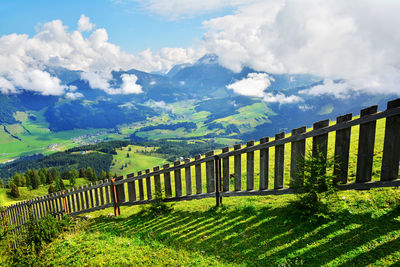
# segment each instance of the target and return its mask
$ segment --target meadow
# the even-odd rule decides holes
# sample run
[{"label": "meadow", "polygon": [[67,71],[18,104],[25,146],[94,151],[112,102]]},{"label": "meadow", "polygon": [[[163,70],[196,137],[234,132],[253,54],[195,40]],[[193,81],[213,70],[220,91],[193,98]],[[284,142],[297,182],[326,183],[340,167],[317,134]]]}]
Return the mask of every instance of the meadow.
[{"label": "meadow", "polygon": [[[95,266],[158,266],[162,265],[177,266],[317,266],[390,266],[400,262],[400,189],[385,189],[339,192],[336,201],[330,207],[331,220],[315,222],[303,216],[293,204],[295,196],[238,197],[224,198],[222,207],[216,209],[214,199],[193,200],[174,204],[172,212],[156,216],[146,211],[147,206],[121,207],[122,215],[118,217],[108,216],[113,211],[109,209],[76,218],[80,222],[74,229],[63,233],[45,246],[38,256],[36,265]],[[1,259],[6,265],[6,258]]]}]

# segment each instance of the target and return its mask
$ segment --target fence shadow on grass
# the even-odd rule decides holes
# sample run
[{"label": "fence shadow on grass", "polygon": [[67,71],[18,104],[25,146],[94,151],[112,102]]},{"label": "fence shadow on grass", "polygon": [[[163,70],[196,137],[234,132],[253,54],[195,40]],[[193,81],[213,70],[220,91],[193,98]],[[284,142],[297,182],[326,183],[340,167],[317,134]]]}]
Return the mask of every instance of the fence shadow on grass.
[{"label": "fence shadow on grass", "polygon": [[[308,222],[296,215],[296,210],[291,205],[273,209],[267,207],[260,209],[256,209],[252,206],[232,207],[225,209],[212,209],[203,212],[197,211],[177,211],[155,218],[147,214],[135,214],[127,218],[110,218],[102,217],[95,219],[90,231],[99,231],[118,236],[137,236],[145,241],[157,241],[165,245],[180,249],[192,251],[199,251],[205,254],[219,256],[221,261],[228,263],[251,265],[323,265],[336,260],[338,264],[350,265],[369,264],[400,251],[400,239],[390,239],[391,232],[400,230],[400,224],[398,220],[400,213],[400,208],[390,210],[382,215],[372,219],[372,213],[352,214],[347,212],[335,213],[335,220],[317,224]],[[370,242],[375,243],[372,249],[367,249]]]}]

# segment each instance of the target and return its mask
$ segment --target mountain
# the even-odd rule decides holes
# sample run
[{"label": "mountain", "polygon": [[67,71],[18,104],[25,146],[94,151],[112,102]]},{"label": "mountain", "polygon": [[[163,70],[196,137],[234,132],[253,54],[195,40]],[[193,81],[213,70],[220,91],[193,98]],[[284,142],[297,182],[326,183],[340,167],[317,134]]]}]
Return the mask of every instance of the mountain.
[{"label": "mountain", "polygon": [[[45,68],[51,75],[57,77],[64,84],[83,96],[71,100],[65,96],[45,96],[21,89],[20,94],[10,95],[0,94],[0,121],[5,129],[0,131],[0,158],[10,147],[2,149],[9,141],[20,142],[16,148],[27,145],[31,139],[21,138],[28,134],[34,137],[38,126],[45,135],[76,129],[113,129],[121,128],[121,138],[130,137],[134,140],[175,139],[213,139],[218,141],[255,139],[264,136],[271,136],[280,131],[288,131],[301,125],[312,126],[313,122],[328,118],[334,119],[339,115],[350,113],[357,115],[361,108],[378,103],[382,106],[386,101],[396,97],[387,95],[373,96],[362,94],[340,99],[329,95],[317,96],[304,94],[300,92],[324,83],[320,77],[303,74],[265,74],[269,79],[270,85],[266,90],[272,97],[293,95],[301,97],[302,101],[295,103],[264,102],[262,98],[240,95],[227,88],[228,85],[247,78],[249,74],[259,72],[247,67],[236,73],[220,65],[216,55],[206,55],[193,64],[176,65],[166,74],[149,73],[133,69],[113,71],[109,83],[110,88],[116,90],[123,85],[123,75],[135,75],[142,92],[138,94],[110,94],[102,90],[91,88],[88,81],[81,79],[82,71],[73,71],[61,68]],[[180,127],[190,122],[191,127]],[[53,139],[41,136],[41,140]]]}]

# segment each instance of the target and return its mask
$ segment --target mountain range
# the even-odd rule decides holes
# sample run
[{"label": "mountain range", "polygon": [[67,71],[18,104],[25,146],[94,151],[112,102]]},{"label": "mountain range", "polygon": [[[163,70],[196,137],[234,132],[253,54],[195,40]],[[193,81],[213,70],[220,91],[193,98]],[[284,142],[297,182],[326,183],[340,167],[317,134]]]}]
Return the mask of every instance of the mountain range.
[{"label": "mountain range", "polygon": [[[238,74],[220,65],[215,55],[206,55],[193,64],[176,65],[166,74],[149,73],[133,69],[126,71],[113,71],[109,80],[110,89],[122,87],[124,75],[131,75],[137,78],[136,83],[141,89],[141,93],[133,94],[114,94],[91,87],[89,81],[82,78],[82,71],[73,71],[61,68],[46,68],[48,72],[70,88],[74,88],[73,97],[61,96],[45,96],[21,89],[19,94],[0,94],[0,122],[4,129],[3,135],[10,135],[13,139],[19,138],[19,134],[32,134],[27,127],[20,131],[12,132],[12,125],[24,125],[16,114],[26,113],[25,121],[34,124],[38,122],[46,126],[50,132],[59,132],[80,129],[109,129],[125,127],[131,140],[172,139],[228,138],[236,140],[244,140],[269,136],[281,131],[286,131],[304,125],[311,126],[313,122],[328,118],[334,119],[336,116],[353,112],[356,116],[361,108],[374,104],[382,105],[395,96],[385,95],[373,96],[365,94],[358,94],[345,98],[336,98],[330,95],[308,95],[301,92],[323,83],[323,79],[312,75],[273,74],[258,72],[245,66]],[[262,74],[269,78],[269,84],[264,93],[270,96],[301,96],[301,101],[290,103],[266,100],[261,96],[246,93],[247,89],[239,93],[228,86],[234,83],[249,78],[249,74]],[[186,122],[195,123],[197,127],[180,127]],[[3,147],[0,141],[0,155]],[[173,129],[174,123],[179,128]],[[165,125],[173,125],[166,129]],[[0,133],[0,140],[4,137]]]}]

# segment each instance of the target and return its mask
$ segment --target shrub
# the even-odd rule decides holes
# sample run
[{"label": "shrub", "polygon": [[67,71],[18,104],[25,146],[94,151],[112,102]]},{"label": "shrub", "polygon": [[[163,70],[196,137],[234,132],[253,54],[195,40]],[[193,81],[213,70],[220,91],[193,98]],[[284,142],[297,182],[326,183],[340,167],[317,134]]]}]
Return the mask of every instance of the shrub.
[{"label": "shrub", "polygon": [[21,197],[20,196],[20,194],[18,186],[16,184],[12,183],[11,186],[10,195],[15,198]]},{"label": "shrub", "polygon": [[141,212],[143,213],[147,213],[155,217],[171,212],[173,209],[173,205],[169,205],[163,201],[162,195],[161,191],[157,191],[155,194],[155,196],[154,200],[147,208],[143,207],[142,208]]},{"label": "shrub", "polygon": [[56,192],[55,187],[52,185],[50,185],[48,189],[48,194],[51,194]]},{"label": "shrub", "polygon": [[307,152],[305,158],[304,156],[297,159],[298,172],[296,173],[297,179],[295,180],[291,180],[291,187],[295,190],[298,201],[295,203],[302,212],[306,215],[313,216],[317,218],[321,217],[325,218],[329,217],[328,212],[328,207],[327,202],[330,196],[335,195],[336,189],[334,185],[335,176],[331,174],[334,167],[337,163],[334,158],[327,158],[324,154],[317,149],[316,153]]}]

